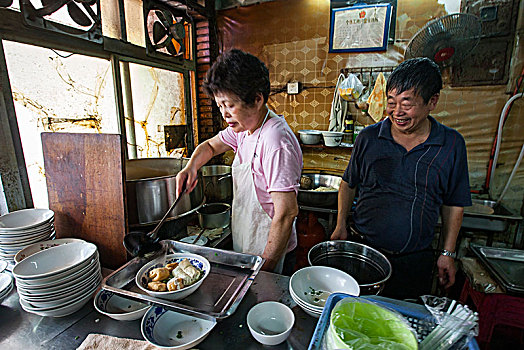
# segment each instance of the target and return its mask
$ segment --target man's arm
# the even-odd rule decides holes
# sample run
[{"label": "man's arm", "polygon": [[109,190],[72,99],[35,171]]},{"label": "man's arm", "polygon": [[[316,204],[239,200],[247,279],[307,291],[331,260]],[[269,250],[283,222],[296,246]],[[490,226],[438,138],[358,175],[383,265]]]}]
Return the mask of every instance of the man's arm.
[{"label": "man's arm", "polygon": [[176,181],[177,196],[180,195],[182,188],[182,184],[186,184],[188,193],[193,190],[197,183],[197,174],[198,170],[212,158],[227,151],[233,149],[223,142],[217,134],[215,136],[198,145],[192,155],[189,161],[182,171],[177,174]]},{"label": "man's arm", "polygon": [[273,217],[267,243],[262,256],[266,261],[261,270],[269,271],[273,271],[281,257],[286,253],[287,246],[292,230],[292,226],[295,218],[298,214],[298,207],[296,194],[293,190],[289,192],[271,192],[271,196],[274,206],[274,217]]},{"label": "man's arm", "polygon": [[350,188],[348,182],[342,180],[339,187],[338,196],[338,209],[337,222],[336,227],[330,238],[332,240],[343,240],[347,239],[348,235],[346,228],[347,224],[347,220],[355,195],[355,188]]},{"label": "man's arm", "polygon": [[[456,243],[462,222],[464,209],[463,207],[449,206],[442,205],[442,232],[444,236],[444,249],[450,252],[455,252],[456,248]],[[456,271],[455,262],[453,258],[448,256],[440,255],[437,261],[439,283],[445,287],[443,288],[449,288],[454,284]]]}]

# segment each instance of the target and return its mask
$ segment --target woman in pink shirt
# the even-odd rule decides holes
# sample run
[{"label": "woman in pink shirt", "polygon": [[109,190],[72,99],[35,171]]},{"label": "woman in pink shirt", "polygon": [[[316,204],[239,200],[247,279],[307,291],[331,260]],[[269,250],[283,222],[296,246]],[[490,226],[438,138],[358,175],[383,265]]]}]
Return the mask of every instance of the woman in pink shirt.
[{"label": "woman in pink shirt", "polygon": [[259,255],[267,260],[262,269],[282,273],[285,254],[292,251],[296,246],[295,218],[298,213],[297,194],[302,168],[302,154],[298,141],[285,120],[269,110],[266,104],[270,92],[269,72],[265,64],[253,55],[234,49],[221,55],[209,70],[204,85],[206,92],[213,97],[228,127],[217,135],[199,145],[195,150],[188,164],[177,176],[177,190],[185,184],[190,192],[196,185],[197,171],[213,157],[233,149],[236,154],[232,165],[233,187],[232,220],[231,225],[234,251]]}]

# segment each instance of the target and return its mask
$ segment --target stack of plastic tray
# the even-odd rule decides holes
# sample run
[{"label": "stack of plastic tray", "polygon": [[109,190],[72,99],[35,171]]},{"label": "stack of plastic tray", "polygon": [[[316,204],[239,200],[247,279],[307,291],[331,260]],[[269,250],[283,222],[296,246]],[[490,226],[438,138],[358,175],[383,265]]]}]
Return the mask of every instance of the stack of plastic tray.
[{"label": "stack of plastic tray", "polygon": [[[403,315],[417,333],[420,343],[437,325],[434,318],[428,310],[422,305],[397,300],[378,296],[369,296],[361,297],[398,312]],[[330,324],[330,318],[332,310],[339,300],[352,296],[342,293],[333,293],[328,299],[318,322],[309,346],[308,350],[318,350],[323,349],[322,344],[326,333]],[[467,344],[468,350],[479,350],[478,344],[472,338]]]}]

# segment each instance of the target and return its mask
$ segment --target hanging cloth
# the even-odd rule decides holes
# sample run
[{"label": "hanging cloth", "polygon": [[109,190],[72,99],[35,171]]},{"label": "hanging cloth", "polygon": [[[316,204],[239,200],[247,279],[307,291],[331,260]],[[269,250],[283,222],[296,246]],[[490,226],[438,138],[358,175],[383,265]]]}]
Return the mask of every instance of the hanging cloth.
[{"label": "hanging cloth", "polygon": [[367,101],[369,106],[368,108],[368,112],[372,119],[376,122],[380,121],[387,115],[386,112],[387,97],[386,94],[386,80],[382,72],[380,72],[376,80],[373,91],[371,93]]},{"label": "hanging cloth", "polygon": [[348,102],[341,98],[339,90],[340,84],[344,81],[345,77],[343,74],[340,74],[338,78],[331,107],[328,131],[333,131],[342,132],[344,129],[344,121],[347,111],[348,106]]}]

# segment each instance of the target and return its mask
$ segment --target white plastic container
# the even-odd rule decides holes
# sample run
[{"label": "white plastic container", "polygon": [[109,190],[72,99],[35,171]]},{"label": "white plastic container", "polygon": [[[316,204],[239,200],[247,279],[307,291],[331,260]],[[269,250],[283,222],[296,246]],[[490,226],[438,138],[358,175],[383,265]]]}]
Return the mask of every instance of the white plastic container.
[{"label": "white plastic container", "polygon": [[323,137],[324,141],[324,144],[329,147],[336,147],[340,145],[343,139],[344,134],[343,132],[323,131],[322,132]]}]

